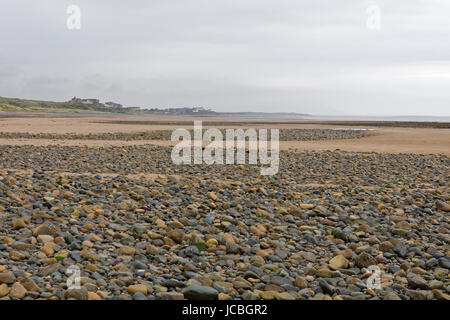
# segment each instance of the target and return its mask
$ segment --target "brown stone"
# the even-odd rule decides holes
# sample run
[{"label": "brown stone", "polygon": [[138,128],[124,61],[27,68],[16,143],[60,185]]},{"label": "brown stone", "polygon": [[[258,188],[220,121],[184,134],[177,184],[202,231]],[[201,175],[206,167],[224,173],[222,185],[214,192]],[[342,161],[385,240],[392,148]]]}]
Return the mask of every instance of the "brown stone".
[{"label": "brown stone", "polygon": [[62,265],[58,263],[53,263],[55,264],[51,264],[45,267],[39,271],[39,275],[43,276],[47,276],[52,274],[57,271],[61,268],[62,268]]},{"label": "brown stone", "polygon": [[168,237],[177,243],[181,243],[182,241],[183,236],[183,232],[181,230],[175,229],[176,230],[172,230],[168,233]]},{"label": "brown stone", "polygon": [[356,259],[356,265],[361,268],[366,268],[373,265],[376,265],[377,263],[374,257],[369,254],[365,252],[363,252],[357,256]]},{"label": "brown stone", "polygon": [[19,282],[15,282],[12,287],[10,293],[9,292],[10,297],[19,299],[23,299],[25,296],[27,292],[27,290]]},{"label": "brown stone", "polygon": [[26,256],[18,251],[11,251],[9,255],[10,259],[14,261],[20,261],[24,259],[25,259]]},{"label": "brown stone", "polygon": [[52,236],[48,235],[41,235],[37,236],[37,239],[39,243],[43,243],[43,244],[51,242],[55,241],[54,240],[54,238]]},{"label": "brown stone", "polygon": [[308,283],[306,279],[304,277],[298,276],[293,282],[295,286],[300,288],[303,289],[308,287]]},{"label": "brown stone", "polygon": [[49,222],[46,222],[35,229],[33,233],[34,236],[44,235],[48,235],[53,236],[58,232],[59,232],[59,229]]},{"label": "brown stone", "polygon": [[334,257],[329,261],[329,263],[330,267],[334,270],[342,269],[346,269],[348,266],[348,262],[346,258],[342,255],[338,255]]},{"label": "brown stone", "polygon": [[207,197],[208,195],[208,198],[214,201],[218,200],[217,199],[217,196],[212,192],[208,192]]},{"label": "brown stone", "polygon": [[127,289],[130,294],[135,294],[136,292],[140,292],[145,295],[147,295],[148,291],[148,289],[146,285],[140,284],[135,284],[137,285],[132,285],[128,286],[128,289]]},{"label": "brown stone", "polygon": [[5,283],[5,284],[9,284],[13,283],[16,279],[15,275],[11,272],[2,272],[4,273],[0,273],[0,284]]},{"label": "brown stone", "polygon": [[9,294],[10,290],[10,289],[7,284],[4,283],[0,285],[0,298],[1,298]]},{"label": "brown stone", "polygon": [[123,246],[119,248],[118,253],[122,255],[125,255],[134,256],[136,250],[135,249],[135,248],[128,246]]},{"label": "brown stone", "polygon": [[380,244],[379,249],[383,252],[387,252],[393,249],[394,247],[394,246],[391,242],[387,241],[385,241]]},{"label": "brown stone", "polygon": [[23,280],[22,279],[21,283],[27,291],[37,291],[39,290],[39,286],[34,282],[34,280],[30,278],[27,278]]},{"label": "brown stone", "polygon": [[93,292],[88,292],[88,300],[102,300],[102,299],[97,293]]},{"label": "brown stone", "polygon": [[13,229],[18,230],[26,227],[26,224],[23,218],[19,218],[15,220],[13,224]]}]

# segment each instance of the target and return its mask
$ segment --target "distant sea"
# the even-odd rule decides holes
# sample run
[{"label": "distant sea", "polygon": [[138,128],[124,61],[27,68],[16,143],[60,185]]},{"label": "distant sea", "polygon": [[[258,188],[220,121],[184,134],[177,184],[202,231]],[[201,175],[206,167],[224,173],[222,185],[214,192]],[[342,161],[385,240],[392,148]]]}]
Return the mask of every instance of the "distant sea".
[{"label": "distant sea", "polygon": [[429,122],[450,122],[450,116],[307,116],[303,119],[314,120],[347,120],[349,121],[354,120],[365,121],[363,120],[372,121],[406,121]]}]

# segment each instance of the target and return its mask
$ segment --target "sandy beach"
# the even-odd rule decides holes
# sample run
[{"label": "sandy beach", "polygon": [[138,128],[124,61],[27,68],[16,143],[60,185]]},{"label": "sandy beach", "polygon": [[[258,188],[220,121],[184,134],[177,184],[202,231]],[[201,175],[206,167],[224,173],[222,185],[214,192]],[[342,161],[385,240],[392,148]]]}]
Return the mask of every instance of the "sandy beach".
[{"label": "sandy beach", "polygon": [[[280,150],[309,150],[314,151],[337,150],[356,152],[407,153],[424,154],[441,154],[450,155],[450,129],[373,127],[366,127],[372,130],[370,136],[355,140],[350,139],[313,141],[280,141]],[[137,118],[127,117],[126,121],[146,122],[150,120],[160,122],[186,122],[186,125],[170,125],[122,124],[110,123],[114,121],[125,121],[124,118],[119,117],[51,118],[21,118],[1,119],[0,124],[0,132],[52,133],[57,134],[90,134],[120,132],[128,133],[159,130],[173,130],[177,128],[191,128],[195,118],[177,117],[165,117],[157,116],[153,117]],[[0,138],[0,145],[25,145],[29,144],[42,145],[60,144],[65,146],[76,145],[98,146],[109,145],[119,146],[124,145],[134,145],[151,144],[165,146],[173,146],[175,142],[159,140],[119,141],[86,140],[12,139]],[[252,124],[251,119],[247,119],[244,126],[227,126],[225,122],[234,120],[220,118],[206,119],[199,119],[205,121],[216,121],[221,124],[216,128],[245,128],[288,129],[334,129],[345,128],[349,126],[310,124],[293,124],[279,123],[275,120],[270,124]],[[214,127],[205,125],[204,128]],[[257,122],[261,120],[252,119]]]}]

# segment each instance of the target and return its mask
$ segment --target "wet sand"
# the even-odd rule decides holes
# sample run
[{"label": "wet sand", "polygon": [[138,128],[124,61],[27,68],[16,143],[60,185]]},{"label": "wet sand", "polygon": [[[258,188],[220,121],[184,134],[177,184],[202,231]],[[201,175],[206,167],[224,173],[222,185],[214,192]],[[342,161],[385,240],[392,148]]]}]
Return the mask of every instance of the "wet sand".
[{"label": "wet sand", "polygon": [[[368,137],[356,139],[309,141],[280,141],[280,150],[286,149],[312,151],[337,150],[356,152],[403,153],[426,154],[441,154],[450,155],[450,129],[387,127],[379,127],[369,126],[364,128],[374,129]],[[180,127],[191,128],[194,118],[184,117],[167,117],[159,116],[155,117],[135,118],[127,116],[125,121],[155,121],[157,125],[121,123],[110,123],[115,121],[119,122],[123,121],[125,117],[85,117],[69,118],[65,117],[59,118],[12,118],[0,120],[0,132],[8,132],[48,133],[63,134],[71,133],[80,134],[118,132],[124,132],[129,133],[156,130],[172,130]],[[17,139],[0,139],[0,145],[52,145],[57,144],[67,146],[78,145],[95,146],[119,146],[151,144],[163,146],[174,145],[174,142],[159,140],[121,141],[86,140]],[[251,119],[245,119],[247,126],[239,128],[254,127],[254,128],[281,129],[293,128],[300,129],[327,128],[346,128],[350,126],[338,125],[312,124],[277,122],[261,124],[251,123]],[[219,124],[216,128],[238,127],[234,125],[230,126],[225,125],[229,119],[199,119],[210,122],[215,121]],[[166,122],[178,122],[178,125],[171,124],[167,125],[159,124]],[[187,125],[179,125],[185,121]],[[207,128],[212,126],[203,126]]]}]

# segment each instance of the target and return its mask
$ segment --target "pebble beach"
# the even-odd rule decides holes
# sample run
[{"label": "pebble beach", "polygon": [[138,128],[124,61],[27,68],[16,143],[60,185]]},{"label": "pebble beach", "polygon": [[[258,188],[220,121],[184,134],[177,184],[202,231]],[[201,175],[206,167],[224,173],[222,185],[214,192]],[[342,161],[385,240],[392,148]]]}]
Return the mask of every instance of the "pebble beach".
[{"label": "pebble beach", "polygon": [[[169,130],[152,131],[99,133],[91,134],[1,132],[3,139],[55,139],[55,143],[48,145],[32,145],[1,144],[0,149],[0,300],[53,300],[192,300],[446,300],[450,299],[449,202],[448,188],[450,157],[445,154],[351,152],[343,150],[318,151],[289,149],[281,150],[279,173],[273,176],[261,176],[257,165],[174,165],[170,157],[171,147],[150,144],[93,147],[82,145],[59,145],[58,140],[170,140]],[[371,135],[367,131],[319,129],[284,129],[280,132],[280,140],[296,141],[352,139],[355,144]],[[67,288],[71,265],[80,269],[80,288]],[[379,271],[380,286],[374,289],[367,286],[374,265]]]}]

